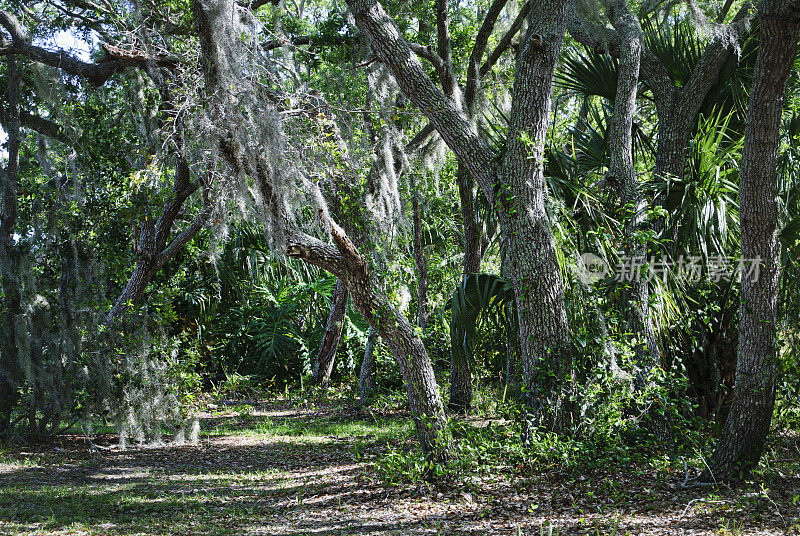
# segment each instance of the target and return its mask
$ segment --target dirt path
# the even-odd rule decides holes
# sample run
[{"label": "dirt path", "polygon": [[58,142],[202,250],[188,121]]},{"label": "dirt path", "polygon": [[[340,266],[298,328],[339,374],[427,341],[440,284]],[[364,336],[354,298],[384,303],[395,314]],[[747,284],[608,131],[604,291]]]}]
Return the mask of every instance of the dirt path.
[{"label": "dirt path", "polygon": [[[95,451],[80,437],[67,438],[58,446],[43,446],[35,452],[6,453],[0,466],[0,534],[103,534],[392,535],[540,534],[541,527],[551,523],[559,530],[553,534],[641,534],[646,535],[799,534],[800,512],[800,476],[792,475],[780,489],[763,492],[718,491],[709,496],[709,490],[689,492],[679,489],[675,474],[651,473],[622,475],[599,471],[589,474],[541,473],[522,476],[511,468],[504,474],[485,475],[465,489],[434,489],[425,484],[387,487],[376,477],[371,461],[385,452],[384,440],[371,432],[346,436],[318,434],[343,417],[337,409],[322,410],[274,409],[251,412],[237,421],[243,433],[204,438],[198,445]],[[225,426],[236,414],[208,416],[206,426]]]}]

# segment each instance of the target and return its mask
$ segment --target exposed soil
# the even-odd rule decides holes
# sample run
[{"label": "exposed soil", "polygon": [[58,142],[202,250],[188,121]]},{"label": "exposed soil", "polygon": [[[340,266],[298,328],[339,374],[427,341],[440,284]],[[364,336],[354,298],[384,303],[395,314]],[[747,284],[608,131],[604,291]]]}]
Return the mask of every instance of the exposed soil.
[{"label": "exposed soil", "polygon": [[[390,535],[545,534],[549,523],[562,535],[583,534],[703,535],[720,534],[800,534],[800,474],[779,475],[766,491],[752,487],[684,490],[679,472],[631,469],[623,474],[617,469],[567,472],[509,467],[489,476],[474,477],[466,488],[420,483],[387,487],[376,473],[372,462],[386,450],[382,438],[321,435],[244,434],[205,438],[195,445],[115,449],[112,436],[64,436],[58,442],[5,453],[0,469],[0,532],[12,534],[157,534],[331,535],[346,534]],[[276,420],[298,426],[328,420],[357,418],[351,411],[334,408],[308,410],[273,406],[250,412],[245,421]],[[235,411],[204,415],[206,428],[238,417]]]}]

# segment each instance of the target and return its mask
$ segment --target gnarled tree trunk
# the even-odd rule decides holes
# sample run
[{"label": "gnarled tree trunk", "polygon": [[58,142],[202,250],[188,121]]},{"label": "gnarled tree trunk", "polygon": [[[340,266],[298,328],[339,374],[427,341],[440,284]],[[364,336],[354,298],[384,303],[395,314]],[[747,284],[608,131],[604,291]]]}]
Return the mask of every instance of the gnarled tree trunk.
[{"label": "gnarled tree trunk", "polygon": [[571,411],[565,404],[565,390],[572,373],[572,345],[564,302],[563,285],[553,237],[545,209],[544,166],[543,155],[547,127],[549,123],[553,72],[559,55],[566,27],[567,2],[539,0],[532,2],[529,28],[520,46],[512,92],[512,108],[506,149],[495,184],[498,192],[495,204],[500,210],[508,267],[514,287],[519,320],[520,352],[526,399],[536,420],[552,429],[565,429],[569,424]]},{"label": "gnarled tree trunk", "polygon": [[700,480],[724,479],[750,470],[757,464],[763,451],[774,408],[778,361],[776,338],[776,318],[779,274],[778,261],[776,186],[776,162],[780,139],[780,126],[787,80],[794,63],[800,28],[800,4],[783,0],[765,0],[758,7],[760,42],[749,106],[742,157],[740,185],[740,208],[743,260],[761,264],[757,273],[742,274],[738,356],[733,402],[720,439],[707,470],[701,475]]}]

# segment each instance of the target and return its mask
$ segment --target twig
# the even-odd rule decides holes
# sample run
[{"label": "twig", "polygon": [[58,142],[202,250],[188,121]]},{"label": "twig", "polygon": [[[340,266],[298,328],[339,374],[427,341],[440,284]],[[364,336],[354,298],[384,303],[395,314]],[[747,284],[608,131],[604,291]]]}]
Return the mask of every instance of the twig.
[{"label": "twig", "polygon": [[695,502],[701,501],[712,504],[723,504],[729,502],[724,500],[713,500],[705,498],[697,498],[690,501],[687,505],[680,517],[681,518],[685,517],[688,511]]}]

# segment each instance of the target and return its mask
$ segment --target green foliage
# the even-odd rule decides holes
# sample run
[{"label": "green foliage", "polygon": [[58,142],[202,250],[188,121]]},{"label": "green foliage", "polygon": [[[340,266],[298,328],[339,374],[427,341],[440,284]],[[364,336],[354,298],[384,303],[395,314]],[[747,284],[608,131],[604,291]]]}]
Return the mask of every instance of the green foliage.
[{"label": "green foliage", "polygon": [[[502,343],[500,355],[504,356],[506,350],[504,340],[509,337],[517,338],[515,297],[511,282],[501,277],[490,274],[472,274],[464,277],[444,307],[451,312],[450,329],[451,349],[456,359],[466,359],[474,365],[476,359],[473,349],[491,332],[490,339]],[[504,360],[491,367],[496,372],[503,370]]]}]

